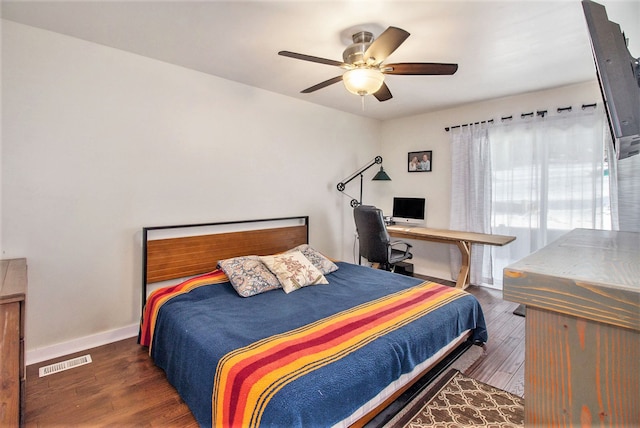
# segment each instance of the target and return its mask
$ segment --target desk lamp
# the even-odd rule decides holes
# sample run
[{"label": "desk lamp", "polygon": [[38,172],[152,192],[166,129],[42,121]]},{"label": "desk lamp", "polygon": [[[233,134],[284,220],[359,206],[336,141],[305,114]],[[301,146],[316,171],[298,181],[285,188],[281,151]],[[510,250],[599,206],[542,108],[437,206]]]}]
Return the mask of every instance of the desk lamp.
[{"label": "desk lamp", "polygon": [[[354,179],[359,176],[360,178],[360,195],[359,199],[352,198],[350,205],[353,209],[354,208],[362,204],[363,178],[363,173],[374,165],[378,164],[382,164],[383,160],[381,156],[376,156],[373,160],[353,173],[349,176],[341,181],[337,186],[338,191],[344,193],[345,186]],[[389,181],[391,180],[384,170],[382,166],[380,166],[380,169],[372,179],[376,181],[380,180],[385,181]]]}]

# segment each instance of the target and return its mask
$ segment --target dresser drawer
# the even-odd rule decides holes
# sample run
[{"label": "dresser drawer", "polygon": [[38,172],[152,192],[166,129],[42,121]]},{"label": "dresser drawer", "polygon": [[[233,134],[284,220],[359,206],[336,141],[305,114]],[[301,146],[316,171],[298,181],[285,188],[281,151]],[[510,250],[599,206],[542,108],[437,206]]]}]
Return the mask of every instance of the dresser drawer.
[{"label": "dresser drawer", "polygon": [[24,426],[25,394],[26,377],[25,362],[25,343],[24,339],[27,278],[27,270],[26,259],[13,259],[9,260],[0,260],[0,327],[0,379],[0,427],[9,427]]},{"label": "dresser drawer", "polygon": [[0,359],[0,371],[2,379],[0,383],[0,426],[18,426],[20,418],[20,407],[21,365],[20,361],[21,355],[20,324],[20,302],[14,302],[0,305],[0,325],[4,326],[0,340],[0,351],[2,355]]}]

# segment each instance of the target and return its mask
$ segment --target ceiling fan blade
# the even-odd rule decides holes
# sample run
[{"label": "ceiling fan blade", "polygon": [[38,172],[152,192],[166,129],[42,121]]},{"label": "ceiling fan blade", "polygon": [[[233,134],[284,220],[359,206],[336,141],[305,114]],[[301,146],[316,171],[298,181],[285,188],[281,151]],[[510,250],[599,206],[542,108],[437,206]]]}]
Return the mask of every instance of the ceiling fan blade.
[{"label": "ceiling fan blade", "polygon": [[365,62],[369,63],[370,61],[374,64],[379,64],[382,62],[392,53],[409,37],[410,33],[397,27],[388,27],[379,37],[375,39],[366,51],[364,57]]},{"label": "ceiling fan blade", "polygon": [[381,87],[378,91],[373,94],[380,102],[386,101],[392,98],[392,95],[387,85],[383,82],[382,86]]},{"label": "ceiling fan blade", "polygon": [[343,62],[313,56],[287,51],[281,51],[277,53],[282,56],[318,63],[335,66],[342,67],[347,65]]},{"label": "ceiling fan blade", "polygon": [[442,63],[397,63],[395,64],[385,64],[381,67],[381,71],[386,74],[405,75],[452,75],[458,70],[458,64]]},{"label": "ceiling fan blade", "polygon": [[308,88],[301,91],[301,93],[310,93],[323,88],[331,85],[338,82],[342,81],[342,76],[338,76],[331,79],[329,79],[313,86]]}]

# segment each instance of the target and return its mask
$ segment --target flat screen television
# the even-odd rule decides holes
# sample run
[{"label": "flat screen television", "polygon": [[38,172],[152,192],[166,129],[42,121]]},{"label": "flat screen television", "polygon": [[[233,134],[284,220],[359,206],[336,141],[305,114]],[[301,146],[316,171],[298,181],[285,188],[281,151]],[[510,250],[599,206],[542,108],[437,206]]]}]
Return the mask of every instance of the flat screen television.
[{"label": "flat screen television", "polygon": [[415,224],[425,224],[425,210],[426,202],[425,198],[403,197],[393,197],[392,221],[396,223]]},{"label": "flat screen television", "polygon": [[638,58],[633,57],[628,49],[626,38],[619,25],[609,20],[604,6],[589,0],[583,0],[582,4],[590,38],[593,56],[595,61],[597,75],[606,109],[608,119],[618,158],[623,159],[640,153],[640,66]]}]

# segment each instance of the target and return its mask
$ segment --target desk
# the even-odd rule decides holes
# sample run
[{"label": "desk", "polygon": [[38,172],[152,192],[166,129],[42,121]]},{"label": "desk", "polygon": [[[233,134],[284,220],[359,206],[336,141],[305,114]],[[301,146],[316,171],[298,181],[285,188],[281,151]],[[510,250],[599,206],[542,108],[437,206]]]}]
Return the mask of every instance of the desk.
[{"label": "desk", "polygon": [[456,288],[465,289],[469,284],[469,280],[471,249],[471,244],[478,244],[499,246],[503,246],[515,240],[515,236],[498,235],[449,230],[418,227],[410,227],[395,225],[387,226],[387,230],[390,236],[398,238],[421,240],[449,244],[455,244],[458,248],[461,254],[461,265],[456,284]]},{"label": "desk", "polygon": [[581,229],[575,229],[547,246],[504,269],[503,299],[526,305],[525,338],[525,426],[566,426],[639,427],[640,421],[640,284],[640,233]]}]

